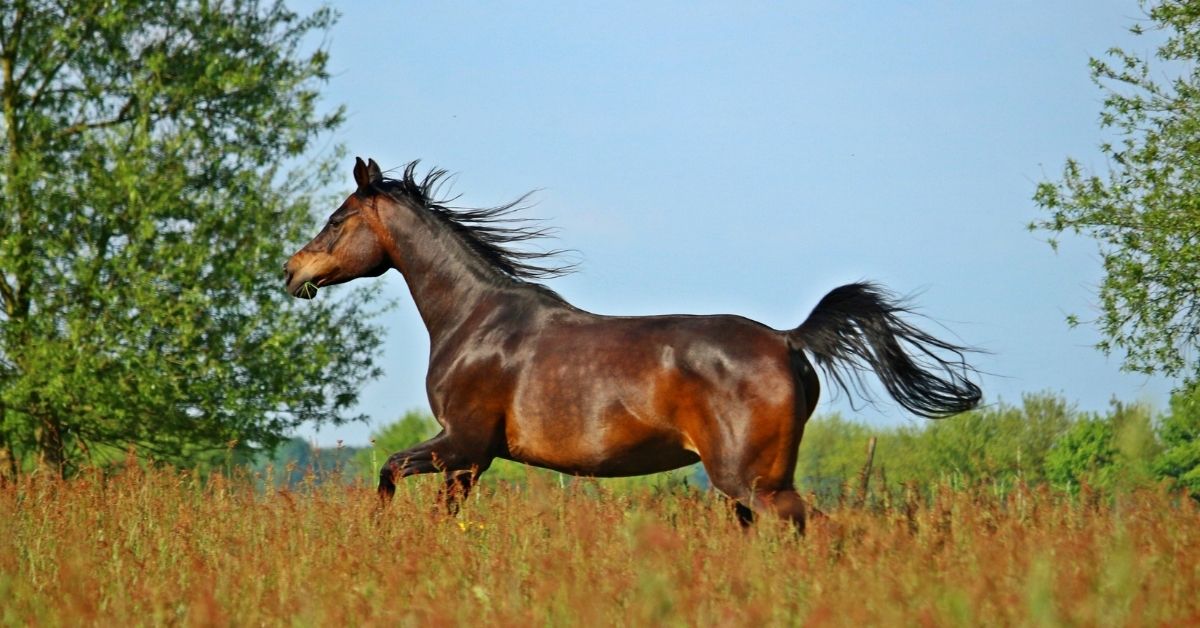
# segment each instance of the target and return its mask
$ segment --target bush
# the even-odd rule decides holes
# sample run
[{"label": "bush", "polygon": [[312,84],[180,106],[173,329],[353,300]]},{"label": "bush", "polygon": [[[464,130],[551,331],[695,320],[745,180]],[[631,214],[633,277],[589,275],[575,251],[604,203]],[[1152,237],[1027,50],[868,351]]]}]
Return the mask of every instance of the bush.
[{"label": "bush", "polygon": [[1178,487],[1188,491],[1194,496],[1200,499],[1200,386],[1193,386],[1186,390],[1181,391],[1172,396],[1170,404],[1170,412],[1159,422],[1157,434],[1163,449],[1153,461],[1153,471],[1158,477],[1169,479]]}]

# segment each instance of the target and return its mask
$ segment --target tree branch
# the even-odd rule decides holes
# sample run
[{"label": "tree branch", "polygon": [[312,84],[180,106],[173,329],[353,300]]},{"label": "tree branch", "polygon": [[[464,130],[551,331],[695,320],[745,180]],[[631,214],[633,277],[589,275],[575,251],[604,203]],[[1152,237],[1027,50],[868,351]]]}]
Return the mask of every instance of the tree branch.
[{"label": "tree branch", "polygon": [[59,138],[68,137],[85,131],[112,127],[129,122],[133,120],[133,116],[129,115],[129,111],[132,107],[133,99],[131,98],[123,107],[116,117],[95,122],[77,122],[59,132]]},{"label": "tree branch", "polygon": [[3,274],[0,274],[0,297],[3,301],[5,312],[11,320],[13,316],[16,308],[16,296]]},{"label": "tree branch", "polygon": [[9,31],[9,36],[5,37],[0,32],[0,50],[5,56],[12,57],[12,50],[19,42],[25,16],[25,9],[24,2],[15,9],[13,21]]}]

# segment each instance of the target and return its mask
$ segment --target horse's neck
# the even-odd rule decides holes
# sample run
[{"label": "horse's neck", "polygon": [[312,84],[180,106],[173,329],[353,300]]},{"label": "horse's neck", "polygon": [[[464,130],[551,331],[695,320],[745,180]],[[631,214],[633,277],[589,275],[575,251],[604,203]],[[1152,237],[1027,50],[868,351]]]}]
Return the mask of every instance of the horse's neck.
[{"label": "horse's neck", "polygon": [[420,314],[430,335],[431,343],[436,346],[440,341],[452,335],[468,321],[478,308],[494,305],[505,291],[498,285],[493,270],[466,248],[462,240],[431,220],[410,215],[399,217],[389,223],[393,246],[390,252],[394,264],[404,277]]}]

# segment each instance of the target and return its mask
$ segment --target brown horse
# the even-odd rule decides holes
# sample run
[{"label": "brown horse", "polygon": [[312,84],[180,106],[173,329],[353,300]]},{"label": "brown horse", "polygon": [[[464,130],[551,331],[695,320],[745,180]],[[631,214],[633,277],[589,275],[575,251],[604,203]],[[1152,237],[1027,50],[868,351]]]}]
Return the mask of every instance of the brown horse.
[{"label": "brown horse", "polygon": [[357,160],[353,171],[357,188],[331,216],[321,232],[285,264],[287,290],[294,296],[311,299],[318,288],[397,269],[404,276],[432,342],[426,386],[433,414],[444,429],[434,438],[391,456],[381,470],[379,490],[385,501],[394,493],[396,479],[413,474],[444,472],[449,492],[466,491],[497,457],[577,475],[612,477],[654,473],[702,462],[714,486],[738,502],[738,516],[746,523],[754,510],[778,514],[804,528],[804,504],[794,488],[793,475],[804,426],[819,399],[819,380],[807,354],[844,390],[862,392],[861,373],[874,370],[893,399],[917,415],[936,418],[976,407],[981,395],[962,356],[967,349],[937,339],[904,321],[905,306],[871,283],[850,284],[830,291],[798,328],[780,331],[736,315],[612,317],[582,311],[534,280],[566,271],[543,261],[549,254],[515,250],[509,245],[544,235],[544,231],[509,219],[517,204],[488,209],[451,209],[431,197],[445,171],[434,170],[418,182],[411,162],[400,179],[385,178],[376,163]]}]

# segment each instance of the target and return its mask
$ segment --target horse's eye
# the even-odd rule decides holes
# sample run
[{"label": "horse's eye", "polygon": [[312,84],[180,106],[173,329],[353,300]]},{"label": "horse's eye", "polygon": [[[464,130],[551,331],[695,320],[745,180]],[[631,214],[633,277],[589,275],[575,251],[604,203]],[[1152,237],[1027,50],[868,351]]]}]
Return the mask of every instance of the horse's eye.
[{"label": "horse's eye", "polygon": [[345,212],[335,212],[329,219],[328,224],[335,227],[341,224],[351,217],[357,214],[357,211],[347,211]]}]

